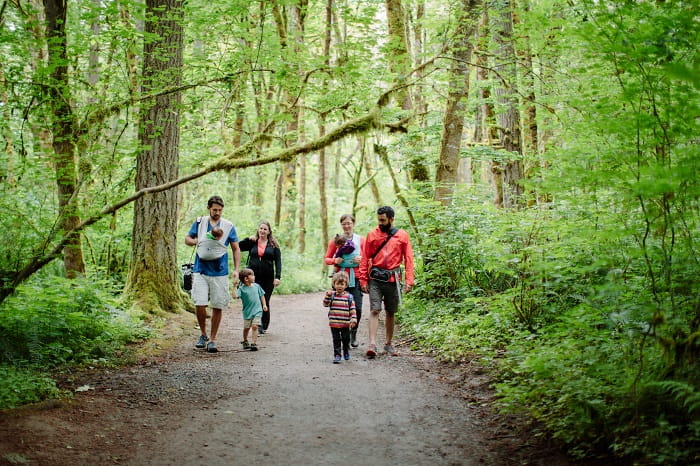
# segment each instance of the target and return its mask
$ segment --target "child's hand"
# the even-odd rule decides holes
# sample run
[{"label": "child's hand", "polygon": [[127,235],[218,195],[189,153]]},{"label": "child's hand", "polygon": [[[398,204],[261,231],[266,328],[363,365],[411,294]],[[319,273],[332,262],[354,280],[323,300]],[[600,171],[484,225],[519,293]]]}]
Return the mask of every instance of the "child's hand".
[{"label": "child's hand", "polygon": [[350,324],[350,328],[355,328],[357,325],[358,324],[354,321],[351,321]]},{"label": "child's hand", "polygon": [[268,312],[268,308],[265,304],[265,306],[263,306],[263,310],[264,312]]},{"label": "child's hand", "polygon": [[333,292],[331,291],[326,291],[325,297],[328,298],[330,298],[331,297]]}]

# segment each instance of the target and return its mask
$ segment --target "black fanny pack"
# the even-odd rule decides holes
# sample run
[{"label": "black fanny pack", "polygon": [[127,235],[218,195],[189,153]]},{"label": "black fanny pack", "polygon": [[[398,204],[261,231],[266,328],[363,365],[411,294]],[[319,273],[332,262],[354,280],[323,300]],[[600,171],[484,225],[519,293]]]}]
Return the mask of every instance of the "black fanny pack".
[{"label": "black fanny pack", "polygon": [[370,271],[369,277],[374,280],[385,282],[389,282],[392,275],[394,275],[396,271],[383,269],[378,267],[372,267]]}]

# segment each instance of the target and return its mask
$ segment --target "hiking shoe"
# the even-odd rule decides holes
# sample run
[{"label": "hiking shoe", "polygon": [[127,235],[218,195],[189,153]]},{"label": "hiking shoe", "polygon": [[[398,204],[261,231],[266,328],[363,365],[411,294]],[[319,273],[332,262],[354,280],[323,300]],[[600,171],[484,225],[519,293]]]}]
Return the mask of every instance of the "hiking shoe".
[{"label": "hiking shoe", "polygon": [[335,355],[334,358],[333,363],[335,364],[339,364],[341,361],[341,356],[339,355]]},{"label": "hiking shoe", "polygon": [[343,357],[346,361],[350,360],[350,354],[348,353],[344,353]]},{"label": "hiking shoe", "polygon": [[398,353],[391,344],[386,344],[388,345],[384,345],[384,352],[391,355],[392,356],[398,356]]},{"label": "hiking shoe", "polygon": [[250,345],[250,351],[258,351],[258,349],[257,344],[253,343],[251,344]]},{"label": "hiking shoe", "polygon": [[200,336],[195,345],[195,347],[201,349],[205,348],[206,344],[209,339],[207,335],[200,335]]},{"label": "hiking shoe", "polygon": [[375,345],[369,345],[366,355],[369,359],[372,359],[376,357],[377,353],[377,349]]},{"label": "hiking shoe", "polygon": [[246,340],[242,341],[241,343],[244,350],[249,349],[250,349],[250,345],[248,341]]},{"label": "hiking shoe", "polygon": [[206,351],[210,353],[214,353],[218,352],[215,342],[211,341],[212,342],[207,343],[206,347]]}]

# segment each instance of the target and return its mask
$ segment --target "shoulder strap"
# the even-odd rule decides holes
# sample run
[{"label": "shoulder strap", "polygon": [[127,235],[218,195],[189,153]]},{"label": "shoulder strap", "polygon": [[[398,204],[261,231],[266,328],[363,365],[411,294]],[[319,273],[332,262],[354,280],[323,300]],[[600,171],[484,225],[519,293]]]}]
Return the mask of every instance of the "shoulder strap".
[{"label": "shoulder strap", "polygon": [[207,231],[209,220],[209,216],[205,216],[201,217],[198,217],[197,221],[198,227],[197,225],[198,234],[197,232],[198,238],[197,238],[200,242],[205,238]]},{"label": "shoulder strap", "polygon": [[390,231],[387,237],[384,241],[370,257],[370,259],[373,259],[378,253],[388,242],[391,238],[394,235],[398,232],[398,228],[393,227]]}]

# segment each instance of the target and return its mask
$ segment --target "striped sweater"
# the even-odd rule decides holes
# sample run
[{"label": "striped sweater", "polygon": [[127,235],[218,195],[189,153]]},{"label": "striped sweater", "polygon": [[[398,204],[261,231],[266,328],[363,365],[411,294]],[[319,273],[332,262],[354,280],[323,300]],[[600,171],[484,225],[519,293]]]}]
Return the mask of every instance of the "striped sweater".
[{"label": "striped sweater", "polygon": [[333,328],[345,328],[349,327],[351,322],[357,322],[355,303],[351,294],[344,292],[342,296],[334,292],[329,296],[325,296],[323,303],[324,307],[329,307],[328,316],[329,322],[329,326]]}]

